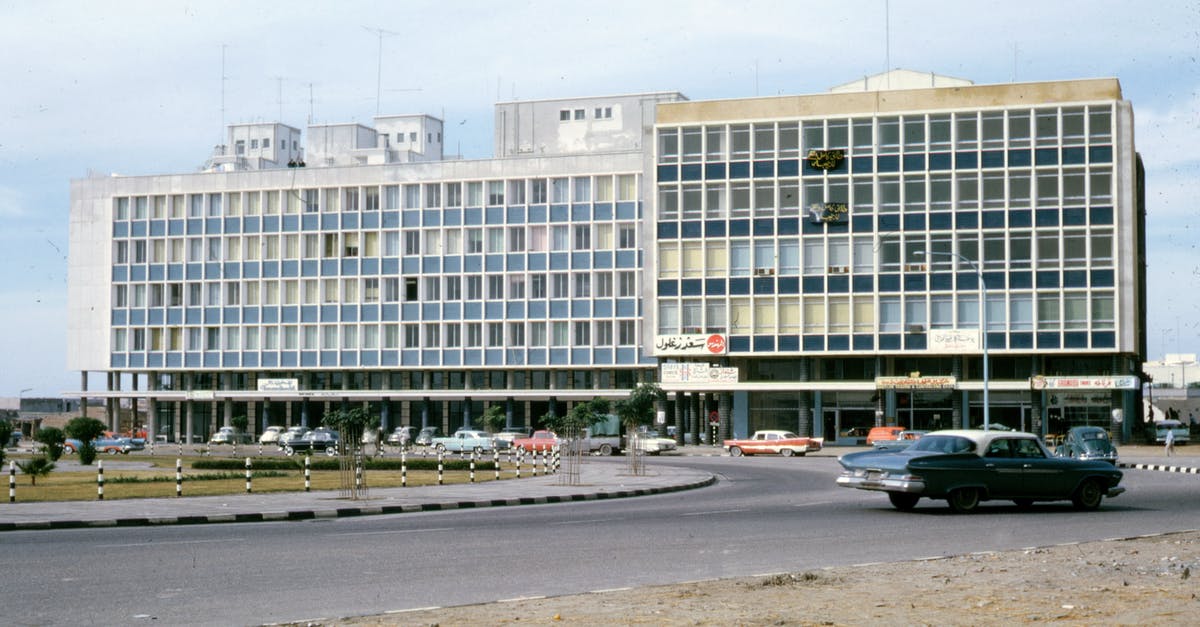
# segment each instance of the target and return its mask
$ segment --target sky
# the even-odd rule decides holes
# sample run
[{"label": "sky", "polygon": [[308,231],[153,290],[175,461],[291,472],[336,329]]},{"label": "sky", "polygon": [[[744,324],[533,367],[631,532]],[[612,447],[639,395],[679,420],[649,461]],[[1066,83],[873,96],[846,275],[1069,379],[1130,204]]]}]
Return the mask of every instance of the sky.
[{"label": "sky", "polygon": [[[1200,220],[1197,216],[1200,171],[1200,4],[1186,0],[1165,0],[1137,5],[1107,0],[1086,1],[785,0],[429,1],[127,1],[0,0],[0,257],[0,397],[51,397],[80,388],[80,372],[67,370],[66,297],[70,180],[92,175],[190,173],[202,166],[230,122],[279,121],[303,129],[308,123],[369,122],[376,113],[427,113],[447,120],[446,152],[486,159],[492,151],[492,105],[500,101],[679,90],[692,100],[824,92],[829,87],[897,67],[970,79],[977,84],[1116,77],[1135,112],[1135,142],[1146,168],[1148,267],[1147,359],[1169,353],[1200,353]],[[89,387],[103,387],[94,374]]]}]

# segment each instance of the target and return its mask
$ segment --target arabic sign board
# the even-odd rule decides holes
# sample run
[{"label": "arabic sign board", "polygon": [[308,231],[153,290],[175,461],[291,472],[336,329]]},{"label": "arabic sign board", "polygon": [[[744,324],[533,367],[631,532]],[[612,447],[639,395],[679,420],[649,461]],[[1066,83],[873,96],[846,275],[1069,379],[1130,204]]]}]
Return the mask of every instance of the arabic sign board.
[{"label": "arabic sign board", "polygon": [[215,399],[215,393],[211,390],[192,390],[187,392],[186,396],[187,400],[202,401],[211,401]]},{"label": "arabic sign board", "polygon": [[298,379],[288,378],[281,379],[278,378],[274,379],[259,379],[257,382],[257,391],[271,391],[294,392],[299,390]]},{"label": "arabic sign board", "polygon": [[1125,390],[1139,389],[1140,385],[1137,376],[1112,376],[1074,377],[1040,376],[1030,377],[1030,382],[1032,390],[1112,390],[1116,389]]},{"label": "arabic sign board", "polygon": [[981,350],[981,344],[978,330],[939,329],[931,329],[928,333],[928,348],[933,351],[954,353]]},{"label": "arabic sign board", "polygon": [[654,355],[724,355],[727,350],[726,337],[721,334],[679,334],[655,336]]},{"label": "arabic sign board", "polygon": [[683,384],[738,383],[738,369],[734,367],[716,367],[704,362],[690,362],[688,363],[667,363],[661,365],[661,382],[665,384]]},{"label": "arabic sign board", "polygon": [[1049,394],[1047,406],[1052,407],[1104,406],[1110,406],[1112,401],[1110,392],[1062,392]]},{"label": "arabic sign board", "polygon": [[956,384],[956,378],[952,376],[887,376],[875,378],[875,385],[877,389],[953,389]]}]

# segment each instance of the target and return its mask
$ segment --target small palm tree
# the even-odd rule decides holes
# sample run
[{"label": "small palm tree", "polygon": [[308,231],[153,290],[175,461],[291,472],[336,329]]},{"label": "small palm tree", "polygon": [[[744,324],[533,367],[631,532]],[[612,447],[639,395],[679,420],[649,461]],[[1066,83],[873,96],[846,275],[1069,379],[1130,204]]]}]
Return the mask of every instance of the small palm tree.
[{"label": "small palm tree", "polygon": [[48,475],[55,468],[55,464],[47,459],[46,457],[38,456],[23,462],[18,462],[17,465],[23,473],[29,476],[31,480],[31,485],[36,486],[36,477]]}]

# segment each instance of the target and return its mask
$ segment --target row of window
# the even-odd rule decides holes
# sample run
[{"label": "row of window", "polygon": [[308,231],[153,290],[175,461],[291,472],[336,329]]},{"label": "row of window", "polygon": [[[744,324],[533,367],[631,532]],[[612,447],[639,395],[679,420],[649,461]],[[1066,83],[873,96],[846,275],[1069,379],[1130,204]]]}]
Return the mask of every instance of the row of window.
[{"label": "row of window", "polygon": [[[249,148],[252,150],[258,150],[261,145],[261,149],[266,150],[271,148],[271,138],[263,138],[260,140],[252,137],[249,141]],[[246,151],[246,140],[239,139],[235,141],[235,155],[243,155]],[[299,151],[299,146],[298,140],[292,140],[292,151]],[[280,150],[287,150],[287,140],[281,140],[279,147]]]},{"label": "row of window", "polygon": [[364,350],[425,348],[429,349],[488,348],[587,347],[634,346],[639,344],[638,320],[605,320],[601,321],[445,322],[394,324],[344,325],[216,326],[191,327],[113,328],[113,352],[146,351]]},{"label": "row of window", "polygon": [[657,163],[665,163],[784,158],[804,156],[811,150],[839,149],[854,154],[921,152],[955,149],[964,150],[982,148],[1018,148],[1040,146],[1110,144],[1113,136],[1113,117],[1111,104],[1088,107],[1044,108],[831,119],[658,128]]},{"label": "row of window", "polygon": [[634,174],[481,181],[417,183],[384,186],[305,188],[298,190],[257,190],[241,192],[205,193],[141,196],[120,196],[114,198],[114,220],[126,220],[269,215],[312,212],[348,212],[404,209],[602,202],[632,202],[638,200],[638,176]]},{"label": "row of window", "polygon": [[117,284],[113,286],[113,309],[157,307],[230,307],[267,305],[360,304],[473,300],[510,301],[536,299],[637,298],[639,288],[636,271],[588,271],[569,273],[494,274],[461,276],[383,277],[187,282]]},{"label": "row of window", "polygon": [[[559,118],[560,122],[586,120],[586,109],[582,108],[576,108],[574,109],[560,109],[559,114]],[[613,116],[613,109],[610,105],[603,107],[594,107],[593,119],[611,119]]]},{"label": "row of window", "polygon": [[[857,295],[833,296],[822,295],[716,299],[660,299],[658,303],[658,333],[809,334],[923,332],[929,329],[978,329],[980,325],[978,293],[955,294]],[[1114,293],[1110,290],[1091,291],[987,293],[987,327],[989,331],[1111,330],[1115,328]]]},{"label": "row of window", "polygon": [[954,209],[989,208],[1016,208],[1111,205],[1113,197],[1113,178],[1111,166],[1045,170],[1018,169],[1005,172],[968,172],[901,175],[839,176],[810,180],[792,179],[659,184],[657,210],[660,219],[707,217],[714,218],[751,215],[796,215],[813,204],[835,203],[846,204],[854,214],[940,211]]},{"label": "row of window", "polygon": [[537,225],[524,226],[415,229],[360,232],[356,231],[267,235],[231,235],[225,236],[115,239],[113,243],[113,264],[261,261],[262,260],[457,255],[467,254],[615,250],[632,250],[638,247],[637,223],[613,224]]}]

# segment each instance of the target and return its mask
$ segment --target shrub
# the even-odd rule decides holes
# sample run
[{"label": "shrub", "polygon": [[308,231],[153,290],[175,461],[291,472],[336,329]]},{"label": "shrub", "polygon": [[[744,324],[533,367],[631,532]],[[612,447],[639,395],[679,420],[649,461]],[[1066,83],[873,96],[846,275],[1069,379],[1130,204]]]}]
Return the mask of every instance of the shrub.
[{"label": "shrub", "polygon": [[102,435],[106,429],[106,425],[97,419],[80,416],[70,420],[63,430],[67,436],[80,441],[79,455],[81,465],[91,465],[96,458],[96,451],[92,441]]},{"label": "shrub", "polygon": [[36,477],[43,476],[47,475],[55,468],[55,464],[45,457],[38,456],[17,464],[23,473],[29,476],[31,480],[31,485],[36,485]]},{"label": "shrub", "polygon": [[61,457],[66,436],[62,430],[54,427],[47,427],[38,430],[35,434],[35,439],[43,445],[43,450],[50,461],[57,461]]},{"label": "shrub", "polygon": [[79,463],[82,465],[91,465],[95,460],[97,456],[97,451],[92,441],[90,440],[81,442],[78,453],[79,453]]}]

